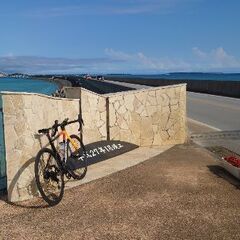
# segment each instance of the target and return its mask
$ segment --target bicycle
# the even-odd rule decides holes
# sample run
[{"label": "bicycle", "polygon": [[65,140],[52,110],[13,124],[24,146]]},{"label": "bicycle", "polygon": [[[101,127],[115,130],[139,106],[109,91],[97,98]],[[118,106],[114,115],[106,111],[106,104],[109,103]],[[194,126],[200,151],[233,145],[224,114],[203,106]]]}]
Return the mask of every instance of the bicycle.
[{"label": "bicycle", "polygon": [[[69,135],[65,128],[67,125],[79,122],[79,131],[81,131],[81,127],[83,123],[81,116],[79,115],[77,120],[69,121],[68,122],[68,118],[59,124],[57,119],[52,127],[46,129],[42,129],[38,130],[38,134],[43,134],[47,136],[51,149],[45,147],[40,150],[37,155],[35,161],[35,177],[37,186],[40,193],[43,198],[48,204],[52,206],[58,204],[62,199],[64,192],[65,183],[64,182],[64,175],[68,179],[72,178],[80,180],[85,177],[87,171],[86,154],[85,147],[80,137],[76,135]],[[56,140],[62,136],[62,142],[59,143],[59,147],[55,147],[54,142]],[[61,131],[58,130],[60,126]]]}]

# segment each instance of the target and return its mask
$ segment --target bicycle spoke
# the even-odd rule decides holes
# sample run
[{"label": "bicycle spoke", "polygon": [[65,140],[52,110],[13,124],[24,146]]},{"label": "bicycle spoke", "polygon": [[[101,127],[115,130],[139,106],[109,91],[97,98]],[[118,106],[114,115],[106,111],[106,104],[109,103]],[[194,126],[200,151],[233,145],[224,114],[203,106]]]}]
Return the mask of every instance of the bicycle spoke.
[{"label": "bicycle spoke", "polygon": [[52,205],[58,203],[61,199],[63,194],[64,184],[63,174],[60,169],[52,151],[48,149],[42,149],[39,153],[36,158],[35,169],[35,173],[37,185],[40,192],[42,196],[48,203]]}]

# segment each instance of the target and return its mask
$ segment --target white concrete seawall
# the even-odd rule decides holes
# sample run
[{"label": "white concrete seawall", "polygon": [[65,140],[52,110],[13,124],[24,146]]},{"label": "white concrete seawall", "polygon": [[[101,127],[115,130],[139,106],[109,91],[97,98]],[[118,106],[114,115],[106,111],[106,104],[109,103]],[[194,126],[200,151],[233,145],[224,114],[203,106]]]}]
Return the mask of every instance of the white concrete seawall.
[{"label": "white concrete seawall", "polygon": [[[84,89],[76,88],[65,88],[67,98],[56,98],[38,94],[7,92],[2,92],[5,145],[6,146],[7,182],[8,200],[13,202],[28,199],[34,196],[38,195],[35,182],[34,173],[34,160],[36,155],[40,148],[47,145],[46,136],[39,137],[37,134],[38,129],[51,127],[56,119],[60,121],[66,118],[75,119],[80,112],[84,121],[83,134],[84,143],[86,144],[101,140],[121,140],[133,143],[142,146],[159,146],[173,144],[183,144],[186,140],[186,84],[176,85],[123,92],[114,94],[100,95]],[[78,127],[76,123],[68,127],[69,133],[77,133]]]}]

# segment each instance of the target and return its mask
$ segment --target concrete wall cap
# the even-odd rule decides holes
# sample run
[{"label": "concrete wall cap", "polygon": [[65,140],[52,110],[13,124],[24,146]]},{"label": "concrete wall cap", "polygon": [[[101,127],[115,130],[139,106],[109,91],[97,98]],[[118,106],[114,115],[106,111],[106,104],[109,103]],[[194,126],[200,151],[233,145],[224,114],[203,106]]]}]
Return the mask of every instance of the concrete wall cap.
[{"label": "concrete wall cap", "polygon": [[154,87],[142,89],[138,90],[140,89],[126,91],[122,92],[112,93],[102,95],[102,96],[107,97],[123,95],[132,94],[138,93],[145,92],[155,91],[161,89],[167,89],[171,88],[182,87],[188,85],[185,83],[183,84],[177,84],[164,86]]},{"label": "concrete wall cap", "polygon": [[99,94],[84,88],[80,87],[65,87],[69,89],[71,88],[76,89],[74,88],[78,89],[80,88],[81,90],[92,94],[98,96],[105,98],[107,98],[113,96],[120,95],[133,94],[141,92],[145,92],[154,91],[160,89],[166,89],[180,87],[188,85],[186,84],[188,83],[184,83],[182,84],[178,84],[163,86],[156,87],[152,87],[145,89],[140,89],[132,90],[121,92],[112,93],[104,94]]},{"label": "concrete wall cap", "polygon": [[45,98],[57,100],[73,101],[80,101],[76,99],[63,98],[50,96],[48,95],[37,93],[22,92],[18,92],[4,91],[0,91],[0,95],[20,95],[20,96],[24,95],[33,96],[39,96]]}]

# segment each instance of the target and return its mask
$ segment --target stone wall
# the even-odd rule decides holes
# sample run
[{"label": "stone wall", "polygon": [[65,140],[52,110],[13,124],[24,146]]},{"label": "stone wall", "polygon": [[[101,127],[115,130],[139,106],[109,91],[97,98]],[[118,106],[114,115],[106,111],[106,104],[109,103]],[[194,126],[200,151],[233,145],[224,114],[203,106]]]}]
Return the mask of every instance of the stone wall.
[{"label": "stone wall", "polygon": [[102,140],[106,140],[107,136],[107,126],[106,119],[107,121],[106,106],[106,97],[90,91],[86,89],[78,87],[64,87],[64,91],[66,98],[73,99],[80,99],[80,106],[82,115],[84,122],[83,129],[84,135],[83,135],[85,144],[89,143]]},{"label": "stone wall", "polygon": [[[64,99],[48,97],[43,95],[10,93],[2,95],[3,101],[4,125],[6,153],[7,173],[7,179],[8,199],[11,201],[17,201],[27,199],[37,194],[35,183],[33,164],[35,156],[42,146],[46,146],[47,140],[45,136],[38,137],[37,131],[42,128],[47,128],[53,125],[54,120],[58,119],[60,121],[64,120],[65,118],[76,119],[79,112],[79,100]],[[68,126],[69,133],[76,133],[78,127],[76,123]]]},{"label": "stone wall", "polygon": [[[45,136],[40,137],[37,133],[38,129],[51,127],[56,119],[60,121],[66,118],[75,119],[80,111],[84,120],[83,133],[83,140],[85,144],[101,140],[112,139],[127,141],[142,146],[162,145],[171,144],[180,144],[185,142],[186,138],[186,84],[123,92],[114,94],[100,95],[84,89],[75,89],[72,94],[79,94],[80,99],[55,98],[39,94],[16,93],[2,92],[6,154],[8,199],[13,202],[28,199],[37,194],[33,169],[35,157],[40,148],[47,145],[47,140]],[[78,123],[68,126],[69,133],[76,133],[78,129]]]},{"label": "stone wall", "polygon": [[81,93],[81,110],[84,122],[83,131],[84,132],[83,137],[84,143],[89,143],[102,140],[106,140],[107,136],[107,118],[106,99],[105,97],[92,92],[82,88]]},{"label": "stone wall", "polygon": [[130,91],[123,93],[109,95],[109,117],[110,139],[116,139],[134,143],[141,146],[176,144],[184,143],[186,139],[186,84],[178,85],[164,87],[153,88],[142,90]]},{"label": "stone wall", "polygon": [[81,87],[64,87],[63,90],[66,97],[67,98],[76,99],[80,99],[81,97]]},{"label": "stone wall", "polygon": [[[85,144],[102,140],[106,140],[107,131],[106,130],[106,98],[86,90],[81,90],[82,100],[77,99],[55,98],[38,94],[16,93],[2,93],[3,103],[4,127],[6,151],[7,173],[7,179],[8,199],[11,201],[17,201],[27,199],[36,194],[36,190],[33,167],[34,159],[40,148],[47,145],[47,140],[45,136],[39,137],[37,131],[42,128],[47,128],[53,125],[54,121],[57,120],[60,122],[66,118],[71,120],[76,119],[81,110],[84,121],[83,132],[83,138]],[[79,127],[78,123],[67,126],[68,133],[77,133]]]}]

